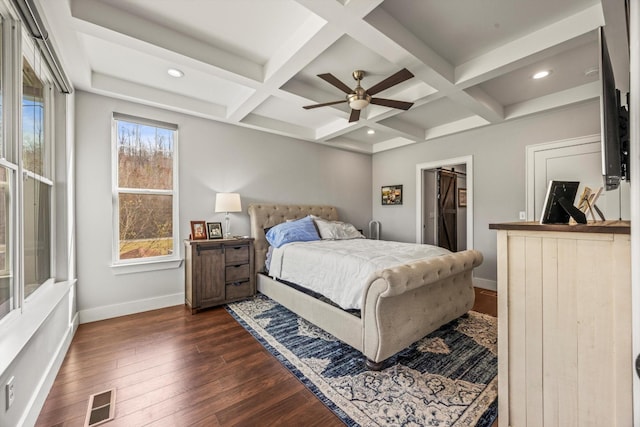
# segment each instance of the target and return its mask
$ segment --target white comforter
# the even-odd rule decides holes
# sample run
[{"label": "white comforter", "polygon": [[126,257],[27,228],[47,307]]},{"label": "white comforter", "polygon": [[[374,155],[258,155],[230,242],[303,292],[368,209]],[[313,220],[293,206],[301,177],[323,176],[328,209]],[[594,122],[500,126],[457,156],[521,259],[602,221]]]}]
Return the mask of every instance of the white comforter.
[{"label": "white comforter", "polygon": [[448,250],[436,246],[365,239],[355,239],[351,240],[326,240],[307,242],[294,242],[273,249],[269,270],[270,276],[291,282],[321,294],[330,299],[344,309],[361,309],[363,291],[371,276],[377,271],[418,260],[450,253]]}]

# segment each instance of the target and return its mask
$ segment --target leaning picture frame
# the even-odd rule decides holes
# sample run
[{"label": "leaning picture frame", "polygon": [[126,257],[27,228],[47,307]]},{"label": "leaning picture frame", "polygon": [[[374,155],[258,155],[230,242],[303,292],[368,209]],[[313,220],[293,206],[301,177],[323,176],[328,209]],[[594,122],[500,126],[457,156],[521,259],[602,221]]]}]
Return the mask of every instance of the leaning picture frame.
[{"label": "leaning picture frame", "polygon": [[191,235],[191,240],[207,240],[207,230],[205,225],[205,221],[201,221],[190,221]]},{"label": "leaning picture frame", "polygon": [[207,234],[209,239],[219,239],[223,238],[222,227],[222,226],[220,222],[208,222],[206,223],[207,229]]},{"label": "leaning picture frame", "polygon": [[381,186],[381,205],[402,205],[402,191],[403,185],[390,185],[388,186]]}]

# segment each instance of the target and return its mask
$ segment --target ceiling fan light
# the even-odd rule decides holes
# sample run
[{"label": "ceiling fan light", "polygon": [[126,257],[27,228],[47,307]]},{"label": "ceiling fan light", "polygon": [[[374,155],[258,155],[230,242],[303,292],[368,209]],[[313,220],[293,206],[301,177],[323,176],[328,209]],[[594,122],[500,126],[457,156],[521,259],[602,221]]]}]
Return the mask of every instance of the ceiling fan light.
[{"label": "ceiling fan light", "polygon": [[350,108],[357,110],[361,110],[368,106],[370,102],[366,99],[351,99],[349,103]]}]

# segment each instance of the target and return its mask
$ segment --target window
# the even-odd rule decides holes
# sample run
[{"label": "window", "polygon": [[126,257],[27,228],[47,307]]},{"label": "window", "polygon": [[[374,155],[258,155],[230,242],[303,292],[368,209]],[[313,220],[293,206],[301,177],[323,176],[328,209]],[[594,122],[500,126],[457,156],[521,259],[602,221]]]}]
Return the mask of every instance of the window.
[{"label": "window", "polygon": [[[44,284],[53,281],[54,274],[52,260],[53,256],[52,211],[53,190],[52,171],[53,119],[51,77],[38,48],[20,25],[7,25],[6,22],[17,22],[2,15],[0,29],[0,71],[9,71],[0,77],[0,319],[8,316],[12,310],[19,308]],[[21,85],[16,77],[21,77]]]},{"label": "window", "polygon": [[116,264],[168,259],[176,259],[178,252],[177,201],[176,188],[177,166],[176,156],[177,126],[165,123],[118,114],[114,113],[113,137],[114,141],[114,230],[118,230],[117,240],[114,244],[114,260]]},{"label": "window", "polygon": [[53,183],[47,176],[49,172],[49,160],[47,140],[49,136],[45,115],[46,108],[45,95],[47,89],[25,56],[23,63],[22,124],[23,182],[24,271],[24,297],[26,298],[51,277],[51,195]]}]

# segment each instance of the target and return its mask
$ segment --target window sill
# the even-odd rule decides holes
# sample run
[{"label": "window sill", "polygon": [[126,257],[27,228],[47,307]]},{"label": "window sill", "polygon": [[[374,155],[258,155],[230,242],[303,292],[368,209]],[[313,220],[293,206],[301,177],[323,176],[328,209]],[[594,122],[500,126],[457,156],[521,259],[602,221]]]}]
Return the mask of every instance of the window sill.
[{"label": "window sill", "polygon": [[75,280],[53,283],[45,283],[26,301],[22,309],[16,309],[5,316],[0,323],[0,346],[3,350],[0,354],[0,375],[2,375],[37,332],[62,299],[70,292],[70,288],[75,284]]},{"label": "window sill", "polygon": [[115,263],[111,265],[111,267],[115,275],[130,274],[154,271],[179,268],[182,264],[183,259],[166,259],[162,260],[144,261],[129,263]]}]

